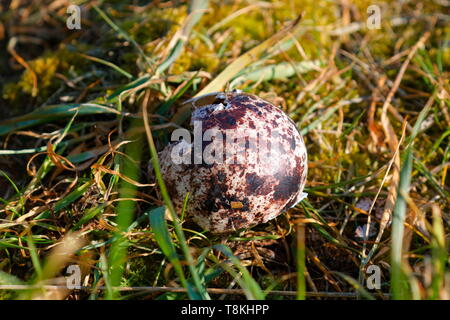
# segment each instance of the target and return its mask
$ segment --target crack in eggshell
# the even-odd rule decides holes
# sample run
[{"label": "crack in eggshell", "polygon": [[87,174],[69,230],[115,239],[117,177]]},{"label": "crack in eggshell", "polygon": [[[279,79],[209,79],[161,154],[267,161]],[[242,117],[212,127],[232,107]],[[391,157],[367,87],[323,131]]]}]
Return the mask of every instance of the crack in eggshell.
[{"label": "crack in eggshell", "polygon": [[[307,154],[303,140],[294,123],[282,110],[254,95],[238,92],[228,92],[207,96],[208,104],[201,106],[194,103],[201,101],[202,96],[191,103],[197,107],[193,112],[191,122],[202,121],[202,134],[209,129],[219,130],[224,136],[224,141],[213,139],[202,144],[203,150],[208,146],[216,147],[218,143],[222,143],[225,161],[211,164],[204,163],[196,164],[175,164],[171,158],[171,151],[179,142],[168,145],[160,154],[161,171],[175,206],[181,209],[187,192],[190,192],[187,210],[187,215],[203,228],[215,233],[229,232],[267,222],[296,204],[304,195],[302,191],[306,182],[307,168]],[[242,145],[238,143],[227,144],[228,139],[242,137],[243,132],[252,137],[258,137],[258,143],[276,146],[272,153],[259,152],[262,144],[255,150],[253,140],[249,139]],[[241,151],[246,161],[242,163],[229,163],[226,154]],[[191,149],[187,157],[192,159]],[[186,146],[193,146],[185,142]]]}]

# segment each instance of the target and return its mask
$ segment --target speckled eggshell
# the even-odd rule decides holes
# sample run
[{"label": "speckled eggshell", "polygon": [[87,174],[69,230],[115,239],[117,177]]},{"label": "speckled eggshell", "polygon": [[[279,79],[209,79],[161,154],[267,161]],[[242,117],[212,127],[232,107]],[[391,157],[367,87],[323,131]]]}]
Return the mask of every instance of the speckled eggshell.
[{"label": "speckled eggshell", "polygon": [[[203,133],[208,129],[217,129],[224,133],[224,137],[237,130],[244,130],[250,136],[257,133],[262,142],[267,139],[272,143],[278,143],[278,148],[263,161],[259,161],[254,150],[246,142],[245,147],[247,158],[243,163],[227,163],[227,159],[221,163],[205,164],[175,164],[171,158],[172,147],[182,142],[187,151],[192,146],[185,141],[176,142],[167,146],[159,155],[162,174],[175,206],[182,209],[186,193],[190,192],[187,210],[187,216],[192,218],[198,225],[214,233],[229,232],[267,222],[298,203],[304,196],[303,190],[307,174],[307,154],[304,142],[294,123],[282,110],[270,103],[254,95],[238,92],[209,94],[199,106],[200,99],[192,100],[194,108],[191,123],[201,120]],[[213,139],[212,143],[223,143],[225,151],[225,141]]]}]

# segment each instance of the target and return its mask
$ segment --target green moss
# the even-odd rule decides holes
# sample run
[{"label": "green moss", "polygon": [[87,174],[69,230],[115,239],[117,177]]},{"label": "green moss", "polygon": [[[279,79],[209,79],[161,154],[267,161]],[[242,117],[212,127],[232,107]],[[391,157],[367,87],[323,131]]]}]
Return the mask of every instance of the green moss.
[{"label": "green moss", "polygon": [[215,71],[219,64],[220,60],[213,49],[208,46],[202,41],[197,38],[194,38],[190,40],[183,53],[172,66],[171,72],[175,74],[179,74],[186,71],[195,71],[200,70],[204,71],[211,72]]},{"label": "green moss", "polygon": [[[231,28],[232,32],[231,38],[241,40],[245,42],[265,39],[269,31],[262,22],[264,18],[262,11],[256,8],[238,16],[223,25],[221,29],[226,29]],[[221,3],[211,3],[212,9],[205,14],[203,21],[205,20],[204,27],[209,28],[234,13],[238,8],[231,6],[225,6]],[[243,5],[239,7],[246,7]]]},{"label": "green moss", "polygon": [[187,16],[187,6],[181,6],[179,7],[159,9],[155,8],[145,12],[143,17],[134,16],[121,23],[121,28],[126,32],[138,43],[143,46],[146,52],[152,52],[154,45],[148,44],[157,39],[170,40],[175,33],[179,28]]},{"label": "green moss", "polygon": [[159,270],[160,265],[160,261],[153,256],[151,257],[139,257],[128,260],[127,265],[127,269],[121,285],[128,286],[143,286],[147,285],[149,286],[153,285],[153,283]]},{"label": "green moss", "polygon": [[145,44],[156,39],[164,37],[171,33],[173,33],[182,22],[186,15],[186,9],[182,7],[180,8],[168,8],[164,10],[153,10],[148,13],[144,22],[140,20],[129,22],[129,26],[124,28],[128,29],[128,31],[132,38],[141,44]]},{"label": "green moss", "polygon": [[[39,58],[30,62],[29,65],[31,69],[26,69],[23,73],[20,79],[16,84],[10,83],[6,85],[3,93],[3,97],[8,100],[13,100],[17,99],[18,94],[23,93],[33,96],[37,96],[38,92],[40,96],[45,95],[51,86],[53,77],[61,62],[56,56],[45,57]],[[34,82],[35,76],[37,81],[35,86]]]},{"label": "green moss", "polygon": [[18,295],[14,291],[8,290],[0,290],[0,301],[3,300],[12,300],[16,299]]},{"label": "green moss", "polygon": [[[81,65],[81,58],[77,54],[66,49],[62,49],[48,53],[32,61],[28,62],[30,69],[25,69],[17,82],[9,82],[4,86],[2,94],[3,98],[11,103],[19,106],[24,102],[31,97],[37,98],[37,103],[41,103],[47,99],[58,87],[61,80],[57,79],[55,76],[56,73],[66,73],[72,65]],[[35,87],[33,74],[35,74],[37,82]]]}]

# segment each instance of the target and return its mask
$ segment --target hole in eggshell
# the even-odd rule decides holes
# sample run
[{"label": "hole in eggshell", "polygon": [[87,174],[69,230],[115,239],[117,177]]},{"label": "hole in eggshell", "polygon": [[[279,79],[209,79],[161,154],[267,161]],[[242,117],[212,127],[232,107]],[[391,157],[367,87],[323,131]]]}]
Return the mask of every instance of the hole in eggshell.
[{"label": "hole in eggshell", "polygon": [[185,102],[187,104],[191,104],[194,108],[195,109],[214,104],[217,99],[218,96],[220,95],[224,96],[225,95],[221,92],[216,92],[208,94],[202,96],[191,99]]}]

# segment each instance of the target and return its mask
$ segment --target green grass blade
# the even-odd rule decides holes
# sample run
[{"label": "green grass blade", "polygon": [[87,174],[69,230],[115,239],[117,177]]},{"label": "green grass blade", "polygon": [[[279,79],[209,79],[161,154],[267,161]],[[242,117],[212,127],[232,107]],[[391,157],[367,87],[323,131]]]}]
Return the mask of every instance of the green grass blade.
[{"label": "green grass blade", "polygon": [[408,279],[404,271],[402,266],[404,262],[403,253],[403,248],[404,226],[407,209],[407,204],[405,196],[408,196],[410,187],[413,163],[413,143],[414,139],[418,134],[422,123],[432,106],[434,99],[434,94],[420,113],[413,128],[412,134],[408,140],[409,143],[405,151],[403,165],[400,174],[400,178],[397,198],[393,212],[392,229],[391,270],[391,288],[394,299],[405,299],[409,297],[408,286]]},{"label": "green grass blade", "polygon": [[181,262],[177,253],[176,252],[175,247],[169,233],[167,224],[165,218],[165,213],[166,207],[163,206],[152,210],[149,215],[150,223],[153,232],[156,240],[162,251],[172,264],[182,283],[188,290],[188,294],[190,299],[197,300],[202,299],[202,295],[207,295],[206,290],[203,292],[197,293],[192,285],[193,284],[188,283],[184,274]]},{"label": "green grass blade", "polygon": [[151,227],[154,234],[156,240],[162,251],[173,265],[181,279],[185,279],[184,272],[183,272],[179,257],[176,252],[175,247],[168,231],[168,227],[165,218],[165,213],[166,207],[162,206],[152,210],[148,214]]},{"label": "green grass blade", "polygon": [[[168,192],[164,180],[162,176],[158,158],[158,155],[150,127],[148,123],[147,110],[146,103],[144,99],[143,115],[145,127],[151,155],[151,163],[153,167],[157,182],[161,192],[164,202],[168,209],[171,215],[175,230],[177,236],[184,255],[186,260],[197,291],[200,294],[205,291],[203,286],[201,285],[201,281],[196,269],[194,260],[191,254],[183,231],[179,219]],[[205,296],[204,298],[209,298]]]},{"label": "green grass blade", "polygon": [[152,64],[150,60],[144,52],[138,43],[123,30],[109,18],[107,14],[96,5],[92,6],[100,16],[112,29],[118,33],[125,39],[131,43],[138,51],[139,53],[144,59],[151,68]]},{"label": "green grass blade", "polygon": [[446,267],[449,256],[449,253],[447,248],[445,230],[441,214],[441,210],[437,206],[433,206],[432,209],[433,218],[432,229],[432,234],[433,238],[431,244],[432,258],[433,274],[431,286],[431,291],[430,298],[435,300],[440,298],[442,292],[446,291],[445,285]]},{"label": "green grass blade", "polygon": [[23,283],[20,279],[10,274],[0,270],[0,285],[22,285]]},{"label": "green grass blade", "polygon": [[302,224],[297,225],[297,246],[296,250],[297,278],[297,300],[306,300],[306,290],[305,277],[306,265],[305,242],[305,226]]},{"label": "green grass blade", "polygon": [[236,280],[241,287],[244,291],[246,296],[249,300],[265,300],[265,295],[257,282],[253,278],[248,271],[240,262],[238,258],[234,256],[230,249],[224,245],[219,244],[212,247],[224,254],[239,271],[242,275],[242,278],[238,278],[236,272],[229,266],[226,263],[222,264],[222,267],[233,276],[236,277]]},{"label": "green grass blade", "polygon": [[346,274],[339,272],[333,272],[333,273],[338,275],[348,282],[351,286],[352,285],[355,290],[363,297],[369,300],[375,300],[375,298],[357,281],[351,277]]},{"label": "green grass blade", "polygon": [[239,75],[232,80],[229,85],[230,89],[236,88],[243,83],[247,81],[254,82],[275,80],[286,79],[296,75],[297,72],[301,73],[305,73],[309,71],[318,69],[322,65],[318,59],[313,61],[305,61],[297,63],[294,65],[290,63],[284,62],[274,65],[264,66],[255,70],[243,70],[242,74]]},{"label": "green grass blade", "polygon": [[104,114],[117,114],[118,111],[107,106],[93,103],[85,103],[81,104],[65,104],[45,106],[25,115],[6,120],[0,121],[0,136],[5,135],[13,131],[46,123],[63,118],[73,116],[78,113],[79,116],[85,115]]},{"label": "green grass blade", "polygon": [[54,207],[53,210],[46,210],[44,211],[34,218],[34,220],[45,219],[49,218],[50,217],[52,212],[56,213],[65,208],[84,195],[85,193],[92,184],[94,182],[90,181],[89,181],[76,188],[75,190],[70,193],[65,197],[57,202]]},{"label": "green grass blade", "polygon": [[31,259],[32,262],[36,273],[37,279],[42,279],[43,273],[42,268],[37,250],[33,239],[29,233],[27,236],[27,242]]},{"label": "green grass blade", "polygon": [[[132,200],[125,200],[119,202],[116,208],[117,217],[116,218],[117,230],[114,235],[112,244],[108,254],[109,275],[112,287],[117,287],[121,283],[128,250],[129,242],[125,234],[130,226],[133,222],[136,208],[136,202]],[[132,137],[132,142],[126,145],[125,153],[128,157],[121,157],[120,173],[134,181],[139,181],[141,173],[140,166],[143,152],[142,145],[142,134]],[[124,180],[120,180],[119,189],[119,198],[124,199],[132,199],[136,198],[137,186]],[[118,290],[113,290],[113,296],[107,295],[108,299],[116,299],[120,296]],[[140,126],[142,122],[137,120],[131,124],[132,128]]]},{"label": "green grass blade", "polygon": [[110,62],[100,58],[92,56],[88,56],[83,54],[81,54],[83,57],[89,60],[105,65],[113,69],[119,73],[130,79],[130,80],[134,78],[132,75],[113,63]]},{"label": "green grass blade", "polygon": [[174,36],[177,38],[168,56],[158,67],[156,73],[160,74],[172,65],[182,52],[183,48],[185,44],[188,40],[193,27],[195,26],[202,16],[206,11],[208,7],[208,0],[192,0],[189,9],[189,15],[181,31]]},{"label": "green grass blade", "polygon": [[83,216],[72,228],[72,230],[76,230],[80,228],[83,224],[87,223],[88,221],[92,219],[103,211],[106,205],[105,204],[101,204],[99,205],[94,207],[87,210]]}]

